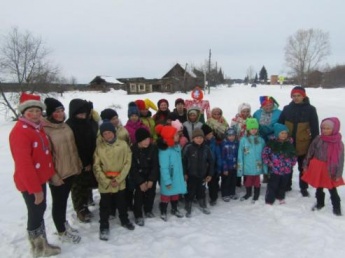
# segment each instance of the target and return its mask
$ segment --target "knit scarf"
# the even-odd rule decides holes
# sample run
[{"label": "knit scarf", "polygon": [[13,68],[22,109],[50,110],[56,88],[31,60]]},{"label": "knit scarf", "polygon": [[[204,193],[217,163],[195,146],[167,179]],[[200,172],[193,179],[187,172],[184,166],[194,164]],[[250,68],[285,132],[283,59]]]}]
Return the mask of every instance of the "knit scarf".
[{"label": "knit scarf", "polygon": [[336,134],[328,136],[322,135],[320,136],[321,140],[327,143],[327,164],[329,172],[334,177],[337,173],[339,165],[340,155],[342,147],[342,137],[340,133],[339,132]]}]

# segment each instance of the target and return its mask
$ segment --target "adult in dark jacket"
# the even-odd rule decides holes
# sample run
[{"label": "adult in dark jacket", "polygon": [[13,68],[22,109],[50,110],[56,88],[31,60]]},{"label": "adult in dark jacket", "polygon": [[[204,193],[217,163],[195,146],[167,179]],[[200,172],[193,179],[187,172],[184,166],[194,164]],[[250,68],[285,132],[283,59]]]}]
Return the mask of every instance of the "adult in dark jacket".
[{"label": "adult in dark jacket", "polygon": [[153,213],[152,213],[155,196],[156,189],[156,185],[158,178],[159,171],[158,150],[156,146],[150,142],[151,135],[147,130],[143,128],[139,128],[135,133],[136,143],[131,146],[132,154],[132,163],[130,173],[131,177],[135,184],[134,205],[134,210],[135,221],[137,225],[142,226],[144,225],[143,214],[142,210],[144,209],[146,219],[154,217]]},{"label": "adult in dark jacket", "polygon": [[[302,196],[306,197],[310,196],[307,190],[308,184],[301,179],[303,171],[303,162],[305,158],[308,151],[309,146],[314,138],[319,134],[319,124],[317,112],[315,107],[310,104],[309,99],[306,95],[306,92],[304,88],[300,86],[297,86],[292,89],[291,94],[292,101],[288,105],[284,107],[282,112],[277,123],[284,124],[289,128],[289,134],[293,139],[294,145],[296,149],[298,168],[300,175],[299,183],[300,189]],[[292,172],[291,174],[287,188],[287,191],[291,190],[292,182]]]},{"label": "adult in dark jacket", "polygon": [[160,124],[165,125],[166,125],[168,119],[168,115],[169,115],[171,111],[169,109],[169,104],[168,100],[164,99],[160,99],[157,103],[158,110],[154,116],[153,117],[154,120],[156,125]]},{"label": "adult in dark jacket", "polygon": [[183,99],[179,98],[175,100],[175,108],[174,108],[172,113],[174,113],[176,117],[181,123],[182,124],[187,121],[187,109],[185,108],[185,104]]},{"label": "adult in dark jacket", "polygon": [[72,99],[69,105],[69,118],[66,122],[72,129],[75,139],[79,157],[81,159],[83,168],[82,173],[76,176],[71,189],[72,199],[74,208],[80,221],[85,222],[90,222],[91,217],[91,213],[88,208],[89,189],[93,186],[95,181],[92,169],[93,159],[93,155],[96,145],[96,139],[92,125],[90,121],[88,112],[90,111],[89,104],[86,100],[78,99]]}]

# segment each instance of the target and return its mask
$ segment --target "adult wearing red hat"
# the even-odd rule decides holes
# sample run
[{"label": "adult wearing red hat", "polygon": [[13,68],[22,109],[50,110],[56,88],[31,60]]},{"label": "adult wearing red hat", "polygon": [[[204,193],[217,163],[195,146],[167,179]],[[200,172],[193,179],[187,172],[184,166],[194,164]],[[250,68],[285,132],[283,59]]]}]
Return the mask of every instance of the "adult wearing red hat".
[{"label": "adult wearing red hat", "polygon": [[28,213],[27,227],[28,235],[31,246],[31,251],[34,257],[43,256],[50,256],[59,254],[61,251],[59,247],[51,245],[47,242],[44,219],[44,213],[46,209],[46,182],[51,179],[55,172],[51,153],[48,138],[43,129],[41,122],[42,116],[42,112],[46,107],[40,100],[40,96],[30,94],[22,93],[20,98],[20,102],[18,109],[21,115],[9,135],[10,148],[15,165],[14,179],[16,187],[22,194],[27,208]]},{"label": "adult wearing red hat", "polygon": [[[304,88],[300,86],[297,86],[292,89],[291,94],[292,101],[284,107],[282,112],[277,123],[284,124],[289,128],[289,134],[293,139],[294,144],[298,158],[298,169],[300,174],[299,185],[301,193],[303,197],[309,197],[308,188],[308,184],[304,181],[301,178],[303,174],[303,163],[309,148],[309,146],[314,138],[319,134],[319,122],[317,112],[315,107],[311,105],[308,97]],[[291,177],[288,184],[287,191],[291,190],[292,182],[292,172]]]}]

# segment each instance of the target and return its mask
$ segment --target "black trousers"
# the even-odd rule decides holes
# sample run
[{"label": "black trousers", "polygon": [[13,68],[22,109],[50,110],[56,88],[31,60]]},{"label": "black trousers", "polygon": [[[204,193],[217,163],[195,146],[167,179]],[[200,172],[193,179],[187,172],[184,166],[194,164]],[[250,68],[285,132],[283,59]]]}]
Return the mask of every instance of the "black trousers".
[{"label": "black trousers", "polygon": [[[307,155],[300,155],[302,156],[298,156],[297,161],[299,173],[299,186],[301,190],[307,189],[308,188],[308,184],[300,178],[303,176],[303,163],[306,156]],[[293,168],[291,174],[289,174],[289,180],[287,185],[287,189],[290,190],[291,190],[292,186],[292,182],[293,170]]]},{"label": "black trousers", "polygon": [[25,203],[27,207],[28,216],[27,223],[27,230],[30,231],[34,230],[40,227],[42,223],[44,220],[44,213],[46,209],[46,184],[43,184],[42,187],[44,195],[44,199],[43,200],[40,204],[37,205],[33,202],[35,202],[35,198],[34,194],[30,194],[27,192],[22,192],[22,195],[24,199]]},{"label": "black trousers", "polygon": [[137,186],[135,191],[134,198],[134,210],[133,208],[135,218],[139,218],[143,217],[142,209],[143,210],[144,208],[144,212],[152,212],[155,197],[156,191],[156,182],[153,182],[153,186],[145,192],[144,192],[140,190],[140,186]]},{"label": "black trousers", "polygon": [[100,228],[103,229],[108,229],[109,227],[109,216],[111,211],[112,203],[114,201],[119,212],[119,217],[122,225],[129,223],[127,208],[126,198],[126,194],[125,190],[122,190],[116,193],[101,193],[100,196],[101,196],[100,203]]},{"label": "black trousers", "polygon": [[276,199],[281,200],[285,199],[285,196],[286,188],[289,182],[290,176],[290,174],[280,175],[276,175],[278,174],[271,173],[269,179],[268,178],[267,189],[265,199],[266,203],[268,203],[272,204],[275,200]]},{"label": "black trousers", "polygon": [[228,175],[226,176],[222,174],[221,179],[221,191],[222,197],[234,195],[236,194],[237,173],[237,170],[233,169],[228,171]]},{"label": "black trousers", "polygon": [[186,196],[188,201],[192,203],[195,197],[199,200],[205,199],[205,192],[206,188],[205,187],[205,183],[203,178],[191,177],[189,175],[187,182],[187,192]]},{"label": "black trousers", "polygon": [[218,198],[218,193],[220,188],[219,186],[219,182],[220,176],[218,175],[214,175],[211,180],[212,181],[208,182],[209,196],[211,201],[216,201]]},{"label": "black trousers", "polygon": [[66,228],[65,227],[66,217],[67,203],[74,177],[72,176],[63,180],[64,182],[65,183],[60,186],[56,186],[49,184],[49,185],[51,191],[52,201],[52,217],[56,228],[59,233],[64,232],[65,232]]}]

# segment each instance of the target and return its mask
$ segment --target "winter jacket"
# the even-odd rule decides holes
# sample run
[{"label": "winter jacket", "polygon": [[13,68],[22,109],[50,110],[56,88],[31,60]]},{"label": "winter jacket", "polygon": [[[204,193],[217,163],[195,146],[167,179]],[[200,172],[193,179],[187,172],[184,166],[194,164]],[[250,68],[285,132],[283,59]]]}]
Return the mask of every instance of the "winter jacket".
[{"label": "winter jacket", "polygon": [[[54,176],[61,179],[65,179],[71,176],[81,173],[82,168],[82,164],[80,159],[79,159],[77,147],[76,147],[74,135],[70,127],[65,123],[53,123],[45,119],[44,118],[43,123],[44,129],[49,138],[51,144],[52,150],[53,160],[56,173]],[[53,183],[55,180],[53,178]]]},{"label": "winter jacket", "polygon": [[158,110],[154,116],[153,115],[154,122],[155,120],[155,125],[162,124],[162,125],[166,125],[166,123],[168,119],[170,112],[170,110],[168,109],[165,111]]},{"label": "winter jacket", "polygon": [[146,148],[139,148],[138,143],[131,146],[132,156],[132,162],[131,166],[130,175],[136,184],[136,185],[140,185],[145,182],[148,181],[156,182],[158,180],[159,172],[158,150],[156,145],[151,144]]},{"label": "winter jacket", "polygon": [[214,159],[213,159],[210,147],[205,144],[204,141],[201,145],[191,142],[184,147],[182,160],[183,162],[184,174],[190,176],[200,178],[202,179],[208,176],[214,176]]},{"label": "winter jacket", "polygon": [[265,141],[259,136],[255,136],[251,135],[247,136],[241,138],[239,145],[238,155],[237,168],[237,174],[239,177],[243,176],[248,176],[259,175],[267,172],[267,166],[263,163],[262,158],[262,151],[265,146]]},{"label": "winter jacket", "polygon": [[[97,147],[94,154],[94,160],[93,171],[95,176],[98,183],[98,188],[100,193],[115,193],[122,190],[126,189],[126,184],[125,180],[130,170],[132,158],[131,151],[127,143],[121,140],[117,140],[113,143],[109,143],[103,140]],[[115,179],[119,185],[115,187],[111,186],[112,179]]]},{"label": "winter jacket", "polygon": [[[306,157],[303,165],[305,169],[309,164],[310,160],[314,158],[320,161],[326,162],[326,164],[328,160],[327,153],[327,148],[328,144],[319,137],[321,136],[317,136],[313,141],[310,146]],[[339,151],[341,152],[339,160],[339,164],[338,168],[335,172],[335,177],[336,179],[341,178],[343,174],[344,160],[344,145],[345,144],[341,143],[342,149]],[[328,170],[330,177],[332,177],[332,176]]]},{"label": "winter jacket", "polygon": [[314,106],[310,105],[308,97],[305,97],[303,103],[299,104],[292,102],[288,105],[284,107],[282,112],[278,120],[278,123],[284,124],[288,127],[289,131],[289,136],[293,137],[295,149],[296,147],[297,156],[301,156],[307,154],[308,149],[310,144],[315,137],[319,134],[318,116],[316,110]]},{"label": "winter jacket", "polygon": [[90,119],[79,119],[75,117],[79,108],[87,107],[88,103],[87,101],[79,99],[73,99],[70,104],[69,114],[69,118],[65,123],[69,125],[73,132],[75,139],[76,147],[77,145],[78,154],[82,162],[83,168],[89,165],[92,165],[93,159],[93,155],[96,145],[96,136]]},{"label": "winter jacket", "polygon": [[191,110],[195,110],[198,113],[196,121],[194,122],[189,121],[188,116],[188,112],[187,115],[187,121],[183,123],[183,135],[189,140],[187,141],[192,141],[192,134],[193,130],[197,128],[201,128],[203,124],[204,123],[199,122],[200,116],[200,110],[197,108],[192,108],[187,111],[190,112]]},{"label": "winter jacket", "polygon": [[225,118],[222,116],[219,120],[212,118],[212,117],[207,120],[206,124],[210,126],[211,127],[213,131],[215,136],[216,136],[217,140],[221,141],[225,136],[225,132],[229,127],[229,125]]},{"label": "winter jacket", "polygon": [[9,137],[10,148],[14,162],[15,168],[14,175],[14,179],[16,187],[21,193],[26,191],[30,194],[42,192],[42,184],[46,183],[55,173],[54,169],[52,156],[50,151],[49,140],[41,125],[42,124],[37,125],[32,123],[24,118],[20,118],[11,131]]},{"label": "winter jacket", "polygon": [[149,128],[145,125],[143,123],[141,120],[134,122],[132,120],[128,120],[124,128],[128,131],[130,139],[130,143],[131,145],[135,143],[136,143],[135,133],[137,129],[142,128],[146,129],[149,133],[150,132]]},{"label": "winter jacket", "polygon": [[[179,145],[176,145],[172,147],[167,147],[167,144],[163,148],[158,142],[158,150],[160,170],[160,193],[163,195],[169,196],[181,194],[185,194],[187,192],[186,185],[184,178],[182,163],[181,156],[181,149]],[[171,188],[169,189],[165,186],[169,186],[170,184]]]},{"label": "winter jacket", "polygon": [[149,130],[151,137],[155,143],[155,141],[156,141],[158,137],[156,132],[155,129],[156,124],[153,118],[149,116],[145,117],[141,116],[140,119],[145,126],[148,126],[146,127],[150,129]]},{"label": "winter jacket", "polygon": [[267,142],[274,134],[273,126],[278,120],[282,111],[278,109],[273,109],[273,111],[269,113],[265,112],[261,107],[260,109],[256,111],[253,115],[254,119],[255,117],[259,123],[259,135]]},{"label": "winter jacket", "polygon": [[222,172],[225,172],[236,169],[237,167],[238,150],[239,146],[239,142],[236,140],[232,142],[227,139],[224,139],[221,144],[221,148],[220,146],[221,152],[222,168]]},{"label": "winter jacket", "polygon": [[182,124],[187,121],[187,110],[185,107],[183,110],[183,115],[181,115],[178,113],[176,108],[174,108],[173,112],[175,115],[177,120],[178,119],[181,123]]},{"label": "winter jacket", "polygon": [[292,173],[292,167],[297,163],[297,158],[292,138],[290,138],[286,141],[282,142],[274,138],[269,140],[266,147],[262,150],[262,157],[263,161],[268,167],[270,172],[279,175],[283,175]]},{"label": "winter jacket", "polygon": [[214,174],[216,175],[220,175],[222,170],[222,162],[220,145],[216,142],[216,138],[214,137],[213,136],[210,140],[206,140],[205,138],[205,144],[210,148],[214,162],[214,170],[215,168]]}]

